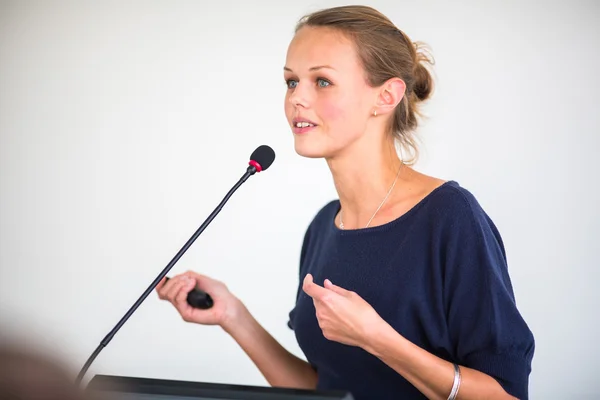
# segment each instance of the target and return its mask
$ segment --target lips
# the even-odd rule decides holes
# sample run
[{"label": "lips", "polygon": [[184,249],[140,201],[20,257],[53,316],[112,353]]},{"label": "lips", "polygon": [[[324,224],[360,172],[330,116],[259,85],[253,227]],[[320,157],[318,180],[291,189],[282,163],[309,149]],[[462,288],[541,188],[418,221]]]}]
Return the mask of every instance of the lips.
[{"label": "lips", "polygon": [[298,118],[294,118],[292,121],[293,126],[297,126],[300,123],[307,123],[315,126],[318,125],[314,122],[308,119],[301,117],[296,117]]},{"label": "lips", "polygon": [[316,128],[318,125],[312,121],[304,118],[294,118],[292,121],[292,129],[294,133],[299,134],[306,133]]}]

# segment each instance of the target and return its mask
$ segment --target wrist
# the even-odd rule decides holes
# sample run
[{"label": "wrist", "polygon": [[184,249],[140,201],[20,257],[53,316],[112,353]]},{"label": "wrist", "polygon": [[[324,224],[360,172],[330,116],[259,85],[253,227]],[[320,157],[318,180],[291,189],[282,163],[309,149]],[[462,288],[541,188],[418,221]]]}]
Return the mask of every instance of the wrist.
[{"label": "wrist", "polygon": [[381,359],[385,357],[389,352],[391,348],[397,349],[405,339],[385,321],[382,319],[376,324],[372,324],[369,328],[364,340],[362,348],[373,355]]},{"label": "wrist", "polygon": [[234,298],[230,305],[227,309],[223,316],[220,326],[224,331],[233,336],[236,330],[242,328],[251,315],[245,306],[238,298]]}]

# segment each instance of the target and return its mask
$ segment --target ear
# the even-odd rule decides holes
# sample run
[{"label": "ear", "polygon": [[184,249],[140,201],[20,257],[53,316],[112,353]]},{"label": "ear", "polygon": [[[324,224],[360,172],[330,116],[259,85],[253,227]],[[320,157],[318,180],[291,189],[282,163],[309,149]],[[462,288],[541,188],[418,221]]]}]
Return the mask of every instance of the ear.
[{"label": "ear", "polygon": [[380,86],[375,106],[373,112],[376,112],[376,115],[382,115],[392,113],[404,97],[406,86],[405,82],[399,78],[391,78],[382,85]]}]

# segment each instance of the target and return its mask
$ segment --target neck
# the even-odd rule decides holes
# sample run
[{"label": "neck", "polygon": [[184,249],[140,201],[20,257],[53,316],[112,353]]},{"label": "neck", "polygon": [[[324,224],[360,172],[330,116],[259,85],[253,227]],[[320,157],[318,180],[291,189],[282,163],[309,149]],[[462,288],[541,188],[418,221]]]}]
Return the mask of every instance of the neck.
[{"label": "neck", "polygon": [[[395,182],[394,191],[395,193],[401,184],[398,171],[407,169],[399,158],[392,142],[385,142],[371,147],[377,148],[365,149],[365,143],[356,143],[354,148],[360,147],[361,151],[354,151],[350,150],[346,153],[327,160],[341,204],[344,225],[346,229],[363,228],[367,225]],[[394,194],[393,191],[383,204],[382,209],[391,202]],[[339,217],[336,223],[339,224]]]}]

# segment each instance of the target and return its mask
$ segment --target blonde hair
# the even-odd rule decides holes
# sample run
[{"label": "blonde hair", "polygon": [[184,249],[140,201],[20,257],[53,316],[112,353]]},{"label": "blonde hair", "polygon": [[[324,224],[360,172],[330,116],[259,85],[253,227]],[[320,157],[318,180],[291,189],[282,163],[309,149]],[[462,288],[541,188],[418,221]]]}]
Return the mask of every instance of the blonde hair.
[{"label": "blonde hair", "polygon": [[402,154],[409,154],[403,162],[410,164],[416,162],[419,153],[417,144],[416,129],[418,125],[418,118],[423,116],[419,109],[418,104],[430,98],[433,91],[433,80],[429,69],[435,62],[426,45],[421,42],[412,42],[408,36],[400,30],[385,16],[375,9],[365,6],[341,6],[322,10],[303,16],[296,25],[295,32],[305,26],[316,27],[326,27],[340,31],[353,41],[370,85],[374,87],[381,85],[391,78],[397,77],[405,81],[406,89],[404,97],[398,105],[390,122],[389,130],[396,140]]}]

